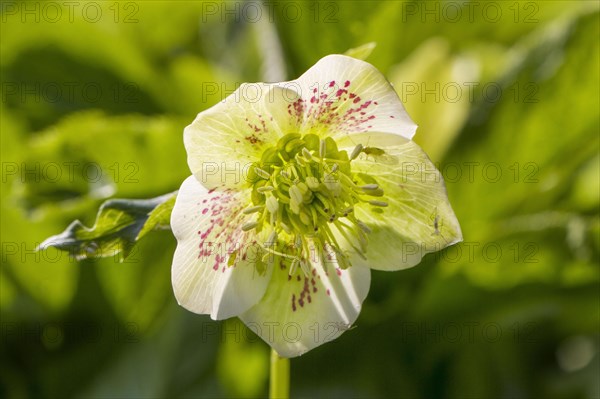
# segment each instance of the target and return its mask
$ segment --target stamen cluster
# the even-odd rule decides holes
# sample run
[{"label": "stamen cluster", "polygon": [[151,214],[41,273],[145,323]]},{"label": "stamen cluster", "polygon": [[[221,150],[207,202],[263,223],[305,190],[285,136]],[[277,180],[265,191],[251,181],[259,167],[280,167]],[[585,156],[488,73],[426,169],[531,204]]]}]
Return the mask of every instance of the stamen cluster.
[{"label": "stamen cluster", "polygon": [[[340,151],[332,138],[322,140],[314,134],[301,135],[297,133],[290,133],[281,138],[276,145],[265,150],[260,160],[250,168],[249,179],[251,185],[253,206],[243,210],[252,220],[242,226],[243,230],[270,231],[265,247],[267,251],[291,260],[290,274],[294,273],[298,264],[307,273],[308,240],[326,245],[336,253],[336,257],[342,268],[350,266],[347,256],[342,253],[331,227],[332,223],[352,246],[357,253],[364,257],[367,247],[369,228],[354,215],[355,204],[366,203],[376,207],[386,207],[387,203],[374,198],[383,197],[383,191],[372,176],[362,173],[352,173],[351,163],[365,150],[361,145],[357,145],[349,156],[345,150]],[[283,251],[278,237],[287,236],[294,245],[295,251]]]}]

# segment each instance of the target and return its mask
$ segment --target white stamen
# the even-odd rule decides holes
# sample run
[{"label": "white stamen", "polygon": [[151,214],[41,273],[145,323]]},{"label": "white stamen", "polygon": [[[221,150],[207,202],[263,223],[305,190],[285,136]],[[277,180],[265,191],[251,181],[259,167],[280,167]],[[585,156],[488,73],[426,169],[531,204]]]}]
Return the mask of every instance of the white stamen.
[{"label": "white stamen", "polygon": [[274,230],[273,230],[270,235],[268,239],[265,243],[265,245],[270,246],[276,245],[275,244],[276,242],[278,237],[277,234],[278,233]]},{"label": "white stamen", "polygon": [[263,209],[265,207],[261,206],[252,206],[254,207],[247,208],[244,210],[243,211],[244,214],[251,214],[259,211]]},{"label": "white stamen", "polygon": [[320,183],[318,179],[312,176],[308,176],[305,180],[306,184],[311,190],[315,190],[319,188]]},{"label": "white stamen", "polygon": [[358,144],[354,149],[351,154],[350,156],[350,160],[354,160],[360,154],[363,149],[363,148],[362,144]]},{"label": "white stamen", "polygon": [[258,226],[258,223],[256,222],[251,222],[247,223],[242,226],[242,230],[244,231],[248,231],[253,229]]},{"label": "white stamen", "polygon": [[289,226],[288,227],[285,223],[281,222],[279,224],[284,231],[288,234],[291,234],[292,232]]},{"label": "white stamen", "polygon": [[300,266],[302,269],[304,273],[305,277],[309,277],[310,273],[310,269],[308,263],[303,260],[300,260]]},{"label": "white stamen", "polygon": [[379,188],[378,184],[367,184],[360,187],[360,188],[367,191],[370,190],[377,190]]},{"label": "white stamen", "polygon": [[309,150],[305,147],[303,147],[302,150],[302,152],[306,159],[310,160],[312,157],[312,155]]},{"label": "white stamen", "polygon": [[370,234],[372,232],[370,228],[363,222],[359,220],[358,219],[357,224],[365,233]]},{"label": "white stamen", "polygon": [[264,187],[260,187],[256,190],[260,193],[269,192],[274,190],[274,187],[272,186],[262,186]]},{"label": "white stamen", "polygon": [[271,195],[266,199],[266,204],[267,210],[272,214],[276,214],[279,209],[279,204],[278,199]]},{"label": "white stamen", "polygon": [[324,158],[326,154],[326,144],[325,140],[321,140],[320,143],[319,154],[320,158]]},{"label": "white stamen", "polygon": [[255,170],[256,174],[263,178],[267,180],[269,180],[271,176],[270,175],[269,173],[260,168],[256,167],[255,166]]},{"label": "white stamen", "polygon": [[375,200],[371,200],[367,202],[373,206],[386,207],[388,206],[388,203],[386,202]]},{"label": "white stamen", "polygon": [[294,185],[289,188],[290,199],[295,202],[299,205],[303,202],[303,197],[302,193],[298,187]]},{"label": "white stamen", "polygon": [[292,262],[289,270],[289,274],[290,276],[294,274],[297,268],[299,261],[298,257],[297,259],[296,257]]}]

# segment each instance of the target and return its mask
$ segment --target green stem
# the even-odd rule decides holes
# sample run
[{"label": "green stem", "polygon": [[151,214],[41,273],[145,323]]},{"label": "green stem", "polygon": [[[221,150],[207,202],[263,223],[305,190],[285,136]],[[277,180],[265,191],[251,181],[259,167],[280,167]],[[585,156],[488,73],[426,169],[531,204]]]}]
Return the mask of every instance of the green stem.
[{"label": "green stem", "polygon": [[270,384],[269,397],[272,399],[289,399],[289,385],[290,363],[289,359],[280,357],[274,349],[271,349],[270,372]]}]

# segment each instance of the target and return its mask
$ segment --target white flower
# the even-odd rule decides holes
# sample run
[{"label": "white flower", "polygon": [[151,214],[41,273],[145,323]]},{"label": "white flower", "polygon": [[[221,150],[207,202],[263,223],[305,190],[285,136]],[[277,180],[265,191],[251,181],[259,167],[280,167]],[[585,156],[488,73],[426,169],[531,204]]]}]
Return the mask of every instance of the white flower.
[{"label": "white flower", "polygon": [[368,63],[340,55],[331,55],[322,59],[297,80],[274,84],[244,84],[224,101],[201,113],[183,133],[192,175],[182,183],[172,215],[172,229],[178,241],[172,268],[172,281],[177,301],[190,311],[220,319],[237,316],[282,356],[294,357],[337,337],[354,324],[369,289],[371,269],[391,271],[415,266],[426,253],[439,250],[462,239],[459,225],[448,201],[442,177],[424,153],[411,139],[416,129],[393,89],[380,72]]}]

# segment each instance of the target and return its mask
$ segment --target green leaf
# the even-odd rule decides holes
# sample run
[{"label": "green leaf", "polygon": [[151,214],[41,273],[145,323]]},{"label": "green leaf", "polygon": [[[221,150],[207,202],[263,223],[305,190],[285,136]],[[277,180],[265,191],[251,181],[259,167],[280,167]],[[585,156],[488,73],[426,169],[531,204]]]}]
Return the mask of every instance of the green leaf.
[{"label": "green leaf", "polygon": [[[226,390],[227,394],[233,397],[260,397],[267,382],[269,366],[269,353],[266,347],[260,344],[246,328],[237,318],[232,318],[224,322],[225,328],[229,331],[238,331],[243,332],[240,339],[226,339],[220,347],[217,359],[216,370],[219,381]],[[236,367],[236,365],[244,363],[244,368]]]},{"label": "green leaf", "polygon": [[153,116],[131,115],[111,116],[99,111],[86,111],[74,113],[57,124],[36,134],[25,142],[27,150],[21,160],[14,158],[16,173],[8,177],[14,178],[15,184],[11,189],[16,201],[29,212],[38,212],[44,216],[56,211],[63,212],[89,200],[107,199],[113,196],[124,198],[150,198],[166,192],[171,192],[189,175],[185,151],[181,142],[182,127],[189,123],[190,118],[178,118],[170,116]]},{"label": "green leaf", "polygon": [[90,229],[77,220],[71,223],[63,233],[51,237],[41,243],[38,249],[42,250],[53,247],[66,251],[77,259],[105,257],[123,253],[123,259],[128,256],[136,242],[150,231],[167,228],[171,210],[175,202],[176,192],[145,200],[113,199],[105,202],[99,209],[94,226]]},{"label": "green leaf", "polygon": [[159,197],[160,198],[168,197],[167,200],[159,204],[150,214],[146,222],[136,238],[137,241],[148,233],[153,230],[170,229],[170,220],[171,212],[174,206],[177,195],[172,193]]},{"label": "green leaf", "polygon": [[[444,38],[436,37],[423,42],[414,52],[401,63],[391,69],[389,80],[395,88],[409,115],[419,126],[415,140],[433,160],[441,159],[467,119],[470,108],[470,97],[463,92],[465,85],[478,79],[477,72],[478,64],[474,58],[462,55],[453,54],[450,42]],[[431,88],[436,92],[432,96]]]},{"label": "green leaf", "polygon": [[351,57],[362,60],[366,60],[370,55],[376,46],[376,42],[370,42],[348,50],[343,54]]},{"label": "green leaf", "polygon": [[[540,29],[514,47],[523,54],[520,60],[497,81],[504,93],[494,101],[483,95],[473,106],[467,123],[455,141],[440,169],[445,176],[449,193],[464,232],[470,241],[441,257],[444,270],[465,273],[474,284],[490,288],[506,288],[533,282],[571,284],[575,281],[592,283],[600,278],[597,266],[598,253],[594,245],[597,240],[594,228],[598,215],[594,207],[595,175],[593,171],[598,145],[598,70],[600,63],[595,39],[599,33],[598,12]],[[463,175],[457,178],[451,170],[453,166],[461,167]],[[471,176],[467,176],[467,165],[476,165]],[[573,97],[564,97],[565,92],[576,93]],[[475,248],[470,257],[468,244]],[[583,81],[580,76],[590,76]]]}]

